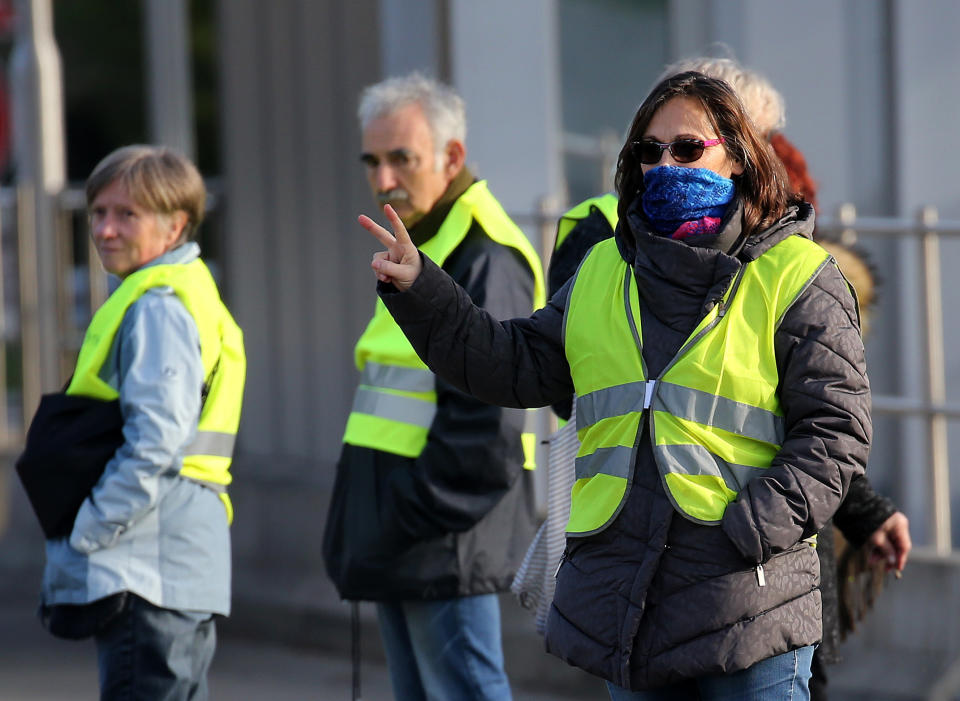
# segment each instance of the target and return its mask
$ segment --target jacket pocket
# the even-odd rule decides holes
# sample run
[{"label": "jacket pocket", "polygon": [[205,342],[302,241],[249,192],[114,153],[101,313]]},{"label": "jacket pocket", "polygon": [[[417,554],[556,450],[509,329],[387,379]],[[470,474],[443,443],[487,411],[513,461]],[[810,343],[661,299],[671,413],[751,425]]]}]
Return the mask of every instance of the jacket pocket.
[{"label": "jacket pocket", "polygon": [[73,640],[79,640],[91,637],[105,629],[122,614],[125,608],[129,594],[123,591],[86,604],[66,604],[42,605],[40,611],[41,624],[55,637]]}]

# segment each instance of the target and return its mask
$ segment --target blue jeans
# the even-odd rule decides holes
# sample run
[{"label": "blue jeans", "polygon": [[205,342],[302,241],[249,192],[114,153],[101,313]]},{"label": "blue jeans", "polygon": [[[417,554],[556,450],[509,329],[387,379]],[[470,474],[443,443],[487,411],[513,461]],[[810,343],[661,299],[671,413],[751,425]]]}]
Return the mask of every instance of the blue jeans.
[{"label": "blue jeans", "polygon": [[155,606],[140,597],[131,594],[122,613],[95,637],[99,667],[101,701],[205,701],[208,697],[207,674],[216,646],[215,624],[211,614],[163,609]]},{"label": "blue jeans", "polygon": [[814,646],[808,646],[763,660],[744,670],[729,674],[705,676],[649,691],[629,691],[607,682],[611,701],[809,701],[808,685]]},{"label": "blue jeans", "polygon": [[503,666],[499,602],[495,594],[428,601],[380,602],[377,606],[380,628],[396,701],[511,701],[511,691]]}]

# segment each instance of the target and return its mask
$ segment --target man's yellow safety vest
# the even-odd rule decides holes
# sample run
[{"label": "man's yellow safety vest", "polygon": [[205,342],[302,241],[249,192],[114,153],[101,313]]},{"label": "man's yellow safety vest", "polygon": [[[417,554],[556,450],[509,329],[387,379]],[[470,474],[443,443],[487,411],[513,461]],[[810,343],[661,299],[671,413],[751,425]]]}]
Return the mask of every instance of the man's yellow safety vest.
[{"label": "man's yellow safety vest", "polygon": [[615,230],[618,220],[618,198],[611,192],[590,198],[575,206],[562,215],[558,223],[557,235],[554,250],[558,249],[571,231],[578,223],[589,215],[593,207],[598,208],[610,225],[611,231]]},{"label": "man's yellow safety vest", "polygon": [[186,449],[180,473],[217,491],[227,510],[228,520],[232,522],[233,508],[225,489],[232,479],[229,471],[240,418],[246,366],[242,332],[223,303],[207,266],[199,258],[185,264],[160,264],[146,267],[129,275],[93,316],[79,353],[76,370],[65,393],[107,400],[119,398],[118,389],[101,377],[103,366],[110,352],[116,334],[129,307],[149,289],[162,286],[170,286],[193,318],[198,328],[205,382],[206,397],[201,410],[196,438]]},{"label": "man's yellow safety vest", "polygon": [[[435,376],[420,359],[382,302],[378,299],[374,316],[355,347],[355,361],[361,376],[343,439],[344,443],[414,458],[423,451],[436,410]],[[419,249],[440,267],[463,240],[475,220],[489,237],[500,244],[514,248],[523,255],[534,275],[534,310],[545,304],[545,289],[539,257],[524,234],[509,217],[489,191],[484,180],[470,186],[455,202],[436,234]],[[532,446],[529,437],[524,436],[528,457]]]},{"label": "man's yellow safety vest", "polygon": [[645,413],[655,459],[666,493],[678,512],[694,522],[715,526],[743,486],[770,466],[784,439],[784,421],[777,390],[779,380],[773,336],[784,314],[830,259],[828,252],[801,236],[789,236],[752,262],[743,265],[720,302],[702,320],[658,378],[649,377],[644,363],[637,284],[630,266],[621,258],[613,238],[594,245],[578,272],[565,313],[564,346],[577,396],[576,421],[581,446],[576,459],[576,480],[572,490],[568,535],[583,536],[601,531],[619,514],[631,481]]}]

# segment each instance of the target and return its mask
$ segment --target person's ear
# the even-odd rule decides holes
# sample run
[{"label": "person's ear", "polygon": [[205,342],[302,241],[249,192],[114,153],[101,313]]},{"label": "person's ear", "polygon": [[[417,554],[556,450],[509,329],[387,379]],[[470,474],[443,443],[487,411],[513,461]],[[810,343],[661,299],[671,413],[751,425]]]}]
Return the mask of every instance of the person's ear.
[{"label": "person's ear", "polygon": [[180,240],[187,225],[189,220],[188,214],[182,210],[177,210],[168,217],[169,225],[167,233],[167,240],[169,244],[173,244]]},{"label": "person's ear", "polygon": [[737,176],[742,175],[744,171],[744,167],[743,162],[737,159],[733,159],[732,163],[733,163],[731,174]]},{"label": "person's ear", "polygon": [[447,178],[451,179],[456,176],[465,165],[466,153],[466,149],[464,143],[457,139],[451,139],[447,144],[444,151],[444,172]]}]

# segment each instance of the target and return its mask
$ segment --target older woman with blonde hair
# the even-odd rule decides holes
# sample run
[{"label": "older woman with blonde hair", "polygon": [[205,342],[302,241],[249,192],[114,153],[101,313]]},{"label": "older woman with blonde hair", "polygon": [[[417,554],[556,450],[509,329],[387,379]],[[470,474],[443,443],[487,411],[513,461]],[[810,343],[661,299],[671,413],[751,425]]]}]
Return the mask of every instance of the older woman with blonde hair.
[{"label": "older woman with blonde hair", "polygon": [[95,314],[86,333],[75,371],[63,397],[116,405],[122,426],[119,443],[100,468],[101,475],[63,519],[62,527],[48,529],[41,615],[52,634],[67,638],[94,637],[98,657],[101,698],[207,699],[206,674],[215,650],[215,616],[226,616],[230,609],[230,524],[233,509],[226,492],[244,385],[245,359],[241,332],[223,302],[194,238],[204,215],[206,191],[198,170],[186,157],[164,147],[128,146],[109,154],[93,170],[86,187],[90,233],[105,270],[119,279],[119,286]]}]

